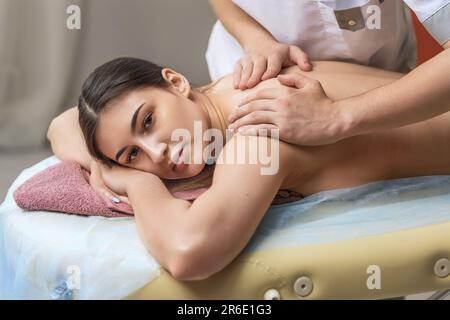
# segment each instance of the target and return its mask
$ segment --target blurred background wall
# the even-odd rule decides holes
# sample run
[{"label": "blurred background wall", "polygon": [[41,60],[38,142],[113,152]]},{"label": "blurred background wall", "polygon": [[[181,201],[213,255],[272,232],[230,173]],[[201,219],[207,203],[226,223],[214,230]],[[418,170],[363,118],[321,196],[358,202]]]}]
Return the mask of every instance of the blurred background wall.
[{"label": "blurred background wall", "polygon": [[76,51],[79,46],[80,33],[67,32],[65,12],[67,5],[67,1],[44,0],[35,1],[25,0],[0,0],[0,4],[2,20],[0,30],[0,146],[9,148],[29,146],[36,146],[43,143],[42,135],[48,123],[48,118],[55,113],[57,106],[62,103],[72,77],[72,69],[76,55]]},{"label": "blurred background wall", "polygon": [[[145,58],[162,65],[171,67],[186,75],[195,86],[209,82],[209,77],[204,57],[210,32],[215,20],[207,0],[0,0],[0,200],[6,195],[6,190],[20,171],[52,154],[45,137],[50,120],[65,110],[76,105],[82,82],[95,67],[115,57],[130,56]],[[71,15],[65,12],[70,5],[78,5],[81,10],[81,30],[69,30],[66,25],[66,20]]]},{"label": "blurred background wall", "polygon": [[[185,74],[195,84],[202,84],[209,81],[204,55],[210,31],[215,20],[206,0],[0,0],[0,148],[5,149],[12,149],[36,147],[45,143],[45,135],[50,120],[65,109],[76,105],[82,82],[95,67],[111,59],[121,56],[133,56],[148,59],[165,66],[169,66]],[[70,14],[66,13],[67,6],[77,4],[81,9],[81,30],[69,30],[66,26],[66,20]]]},{"label": "blurred background wall", "polygon": [[119,56],[134,56],[148,59],[161,65],[171,67],[184,74],[195,84],[204,84],[210,81],[205,59],[205,53],[208,40],[215,18],[206,0],[86,0],[84,14],[85,22],[82,29],[82,42],[80,50],[80,61],[74,74],[74,85],[69,95],[68,103],[74,106],[74,98],[79,95],[80,85],[84,79],[93,68],[106,61]]}]

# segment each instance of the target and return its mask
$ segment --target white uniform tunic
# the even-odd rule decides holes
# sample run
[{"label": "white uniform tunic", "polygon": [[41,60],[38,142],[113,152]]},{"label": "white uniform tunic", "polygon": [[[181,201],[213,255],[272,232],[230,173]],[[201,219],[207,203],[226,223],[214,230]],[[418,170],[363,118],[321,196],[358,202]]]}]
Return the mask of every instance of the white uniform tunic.
[{"label": "white uniform tunic", "polygon": [[442,45],[450,41],[450,0],[403,0],[417,15],[420,21],[432,36]]},{"label": "white uniform tunic", "polygon": [[[272,34],[279,42],[299,46],[314,60],[330,60],[351,62],[391,70],[406,71],[415,67],[416,55],[416,42],[410,15],[403,1],[397,0],[284,0],[232,0],[236,4]],[[227,32],[219,20],[215,25],[211,34],[206,55],[210,75],[212,80],[233,72],[235,62],[245,54],[238,42]],[[449,11],[448,0],[425,1],[417,0],[404,0],[418,14],[419,18],[433,35],[441,41],[448,36],[448,32],[442,32],[438,22],[448,19],[429,18],[440,12],[444,17]]]}]

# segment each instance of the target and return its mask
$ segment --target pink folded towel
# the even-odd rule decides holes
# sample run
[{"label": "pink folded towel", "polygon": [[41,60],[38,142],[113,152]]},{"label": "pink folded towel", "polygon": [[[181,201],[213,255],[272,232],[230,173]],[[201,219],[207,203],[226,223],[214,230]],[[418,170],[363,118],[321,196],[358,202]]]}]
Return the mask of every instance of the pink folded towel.
[{"label": "pink folded towel", "polygon": [[[25,210],[32,211],[50,211],[91,216],[120,217],[133,215],[133,210],[131,206],[125,203],[114,203],[101,197],[89,184],[89,173],[76,162],[71,160],[67,160],[51,166],[38,173],[26,181],[16,189],[13,195],[18,206]],[[300,200],[302,196],[293,192],[284,190],[279,192],[273,203],[277,204]],[[198,188],[193,190],[176,192],[172,193],[175,197],[190,201],[195,199],[208,189],[206,188]]]}]

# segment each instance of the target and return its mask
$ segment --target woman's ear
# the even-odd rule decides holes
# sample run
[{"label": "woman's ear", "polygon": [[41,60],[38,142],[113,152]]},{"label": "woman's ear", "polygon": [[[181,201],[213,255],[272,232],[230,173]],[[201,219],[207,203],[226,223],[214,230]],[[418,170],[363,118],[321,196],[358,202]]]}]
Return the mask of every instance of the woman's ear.
[{"label": "woman's ear", "polygon": [[164,68],[161,72],[163,77],[170,86],[178,92],[187,97],[191,97],[192,90],[191,86],[189,82],[182,74],[178,73],[173,70],[169,68]]}]

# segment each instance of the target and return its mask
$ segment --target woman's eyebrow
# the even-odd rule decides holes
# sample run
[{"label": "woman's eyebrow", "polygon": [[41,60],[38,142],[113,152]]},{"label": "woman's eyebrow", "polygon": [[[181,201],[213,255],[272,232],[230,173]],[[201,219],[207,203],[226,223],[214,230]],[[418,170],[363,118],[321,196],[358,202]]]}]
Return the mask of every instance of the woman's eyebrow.
[{"label": "woman's eyebrow", "polygon": [[120,149],[117,153],[115,157],[116,161],[119,162],[119,159],[122,154],[126,149],[126,147],[124,147]]},{"label": "woman's eyebrow", "polygon": [[133,134],[135,130],[136,124],[136,123],[140,109],[144,106],[145,102],[141,104],[137,109],[134,114],[132,118],[131,125],[131,134]]},{"label": "woman's eyebrow", "polygon": [[[137,108],[133,115],[131,122],[131,129],[130,131],[132,135],[135,132],[136,128],[136,124],[139,113],[139,112],[141,109],[145,104],[145,102],[144,102]],[[123,152],[125,151],[126,147],[122,147],[117,153],[115,157],[116,161],[119,161],[119,159]]]}]

